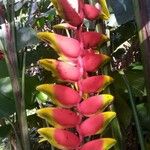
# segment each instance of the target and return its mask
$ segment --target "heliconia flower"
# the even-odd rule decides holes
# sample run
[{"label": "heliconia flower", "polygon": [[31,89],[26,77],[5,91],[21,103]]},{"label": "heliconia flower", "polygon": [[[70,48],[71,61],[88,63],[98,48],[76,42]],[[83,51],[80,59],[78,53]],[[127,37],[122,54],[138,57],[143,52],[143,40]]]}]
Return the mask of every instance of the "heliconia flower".
[{"label": "heliconia flower", "polygon": [[87,99],[81,102],[78,107],[78,111],[85,116],[89,116],[100,112],[101,111],[103,111],[114,99],[114,97],[112,95],[108,94],[100,94],[102,95],[98,95],[90,97]]},{"label": "heliconia flower", "polygon": [[62,29],[69,29],[76,30],[77,28],[76,27],[71,25],[68,23],[59,23],[61,24],[57,24],[53,26],[53,28]]},{"label": "heliconia flower", "polygon": [[109,76],[105,75],[98,75],[100,76],[95,76],[89,77],[81,81],[81,87],[83,92],[86,93],[91,93],[100,92],[106,88],[107,86],[113,82],[113,78]]},{"label": "heliconia flower", "polygon": [[100,13],[101,13],[99,9],[98,9],[94,6],[88,4],[84,4],[83,11],[86,19],[93,20],[97,19],[98,18]]},{"label": "heliconia flower", "polygon": [[102,133],[103,131],[110,122],[111,121],[115,118],[116,114],[115,112],[103,112],[105,113],[100,113],[96,115],[90,117],[81,123],[80,128],[79,126],[79,131],[82,136],[84,136],[84,137],[93,135]]},{"label": "heliconia flower", "polygon": [[69,88],[69,87],[57,84],[44,84],[37,86],[37,90],[46,94],[51,98],[56,105],[63,107],[69,108],[74,106],[78,104],[79,103],[81,98],[80,97],[79,93],[71,88]]},{"label": "heliconia flower", "polygon": [[108,20],[110,16],[110,15],[107,5],[106,0],[99,0],[99,1],[101,8],[102,12],[100,16],[103,20]]},{"label": "heliconia flower", "polygon": [[44,138],[40,141],[46,140],[51,144],[57,148],[63,150],[71,150],[75,149],[79,146],[80,142],[79,138],[76,135],[69,131],[61,129],[55,128],[40,128],[39,130],[38,128],[38,133]]},{"label": "heliconia flower", "polygon": [[81,52],[80,45],[79,41],[75,39],[64,36],[57,34],[49,32],[41,32],[37,33],[38,38],[44,41],[49,43],[52,48],[54,48],[54,49],[60,56],[64,56],[68,57],[75,58],[79,56]]},{"label": "heliconia flower", "polygon": [[78,114],[70,110],[62,108],[46,107],[48,108],[43,108],[36,111],[38,112],[36,112],[38,115],[40,117],[47,120],[51,125],[57,128],[68,128],[75,127],[78,123],[79,125],[80,120],[80,117],[77,115]]},{"label": "heliconia flower", "polygon": [[89,141],[91,142],[88,142],[81,147],[80,150],[108,150],[109,149],[116,144],[116,140],[111,138],[100,138],[100,139]]},{"label": "heliconia flower", "polygon": [[96,71],[98,68],[99,67],[100,67],[104,64],[109,60],[110,60],[110,57],[106,55],[102,54],[97,54],[93,52],[88,52],[84,55],[86,56],[83,56],[83,63],[85,71],[90,72]]},{"label": "heliconia flower", "polygon": [[98,46],[98,44],[102,44],[104,42],[108,40],[108,37],[103,34],[97,32],[91,31],[89,32],[84,32],[80,35],[82,35],[82,38],[84,46],[85,49],[92,48]]},{"label": "heliconia flower", "polygon": [[82,24],[82,20],[83,21],[75,10],[73,7],[72,9],[72,7],[68,1],[69,0],[51,0],[51,1],[56,9],[59,15],[67,22],[72,25],[77,27],[78,26]]},{"label": "heliconia flower", "polygon": [[58,61],[54,59],[41,59],[40,61],[39,59],[39,64],[44,68],[47,70],[52,72],[53,74],[54,75],[60,79],[60,80],[64,81],[75,82],[79,80],[81,76],[80,74],[80,70],[79,67],[77,67],[72,64],[66,63],[67,62]]}]

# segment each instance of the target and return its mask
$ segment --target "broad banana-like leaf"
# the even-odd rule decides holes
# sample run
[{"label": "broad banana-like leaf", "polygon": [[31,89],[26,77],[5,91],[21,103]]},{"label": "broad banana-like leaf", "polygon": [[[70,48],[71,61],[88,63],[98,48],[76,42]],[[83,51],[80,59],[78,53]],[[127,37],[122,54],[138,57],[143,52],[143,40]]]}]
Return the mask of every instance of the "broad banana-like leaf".
[{"label": "broad banana-like leaf", "polygon": [[82,52],[80,48],[80,44],[78,40],[64,36],[57,34],[49,32],[39,32],[38,34],[37,32],[37,37],[43,41],[48,42],[53,49],[61,56],[63,57],[67,56],[65,57],[75,58],[79,56]]},{"label": "broad banana-like leaf", "polygon": [[102,133],[106,127],[110,122],[111,120],[115,118],[116,114],[115,112],[103,112],[105,113],[101,113],[90,117],[81,123],[80,127],[79,127],[80,129],[79,130],[81,135],[84,136],[84,137],[93,135]]},{"label": "broad banana-like leaf", "polygon": [[110,15],[107,5],[106,0],[99,0],[99,2],[101,6],[101,12],[102,10],[101,16],[100,14],[101,19],[106,20],[108,20],[110,16]]},{"label": "broad banana-like leaf", "polygon": [[81,82],[81,87],[83,92],[86,93],[93,93],[100,92],[106,88],[107,86],[113,82],[113,78],[109,76],[105,75],[98,75],[100,76],[95,76],[89,77],[85,79],[84,78]]},{"label": "broad banana-like leaf", "polygon": [[54,59],[41,59],[40,61],[39,59],[39,64],[44,68],[47,70],[52,72],[54,76],[58,77],[61,81],[75,82],[79,80],[81,76],[80,73],[80,68],[66,62],[60,61],[58,61]]},{"label": "broad banana-like leaf", "polygon": [[96,114],[104,110],[114,99],[114,97],[112,95],[108,94],[103,94],[99,95],[93,96],[81,102],[78,107],[78,111],[85,116],[90,116],[94,114]]},{"label": "broad banana-like leaf", "polygon": [[110,60],[110,57],[106,55],[102,54],[97,54],[93,52],[87,52],[83,58],[83,62],[84,68],[87,72],[92,72],[97,70],[98,68],[99,67],[100,67],[104,64]]},{"label": "broad banana-like leaf", "polygon": [[81,19],[77,12],[75,10],[70,4],[68,1],[69,0],[51,0],[51,1],[56,9],[61,18],[62,18],[67,22],[72,25],[77,27],[78,26],[82,24],[83,19]]},{"label": "broad banana-like leaf", "polygon": [[92,31],[90,32],[84,32],[81,34],[84,46],[85,49],[92,48],[94,48],[108,40],[108,37],[106,35],[96,32]]},{"label": "broad banana-like leaf", "polygon": [[80,150],[108,150],[116,144],[116,140],[111,138],[100,138],[102,139],[93,140],[89,142],[88,142],[81,147]]},{"label": "broad banana-like leaf", "polygon": [[53,103],[59,106],[69,108],[75,106],[79,103],[81,98],[80,97],[79,93],[71,88],[69,87],[57,84],[44,84],[37,86],[37,90],[42,92],[46,94],[52,99]]},{"label": "broad banana-like leaf", "polygon": [[41,141],[47,140],[48,142],[57,148],[63,150],[71,150],[75,149],[79,146],[80,142],[79,138],[76,135],[69,131],[61,129],[55,128],[42,128],[38,129],[38,132],[42,138]]},{"label": "broad banana-like leaf", "polygon": [[97,19],[99,16],[101,12],[101,11],[94,6],[93,6],[89,4],[84,4],[83,11],[86,19],[93,20]]},{"label": "broad banana-like leaf", "polygon": [[38,112],[36,112],[38,116],[46,120],[53,126],[56,128],[70,128],[75,127],[78,123],[79,125],[80,119],[81,118],[77,115],[78,114],[70,110],[62,108],[46,107],[48,108],[42,108],[38,110],[36,111]]}]

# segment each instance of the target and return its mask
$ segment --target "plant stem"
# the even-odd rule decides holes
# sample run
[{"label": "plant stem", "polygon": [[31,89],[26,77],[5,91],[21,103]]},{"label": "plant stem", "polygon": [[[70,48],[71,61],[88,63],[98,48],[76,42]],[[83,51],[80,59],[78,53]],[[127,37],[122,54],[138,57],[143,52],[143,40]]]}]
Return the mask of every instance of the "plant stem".
[{"label": "plant stem", "polygon": [[123,71],[120,73],[127,88],[129,94],[129,98],[133,113],[133,115],[135,122],[136,127],[138,135],[141,148],[141,150],[145,150],[144,140],[143,137],[141,128],[140,123],[139,121],[137,112],[135,104],[132,93],[132,89],[127,78],[127,77]]},{"label": "plant stem", "polygon": [[9,118],[8,116],[7,118],[5,118],[10,124],[14,132],[16,139],[17,143],[16,141],[16,145],[17,149],[21,150],[21,144],[17,133],[14,125]]},{"label": "plant stem", "polygon": [[26,115],[25,102],[25,76],[26,62],[26,52],[24,52],[23,56],[23,60],[22,75],[22,108],[21,112],[22,110],[21,116],[22,116],[21,120],[22,119],[21,121],[23,125],[24,125],[22,130],[23,130],[22,136],[23,140],[23,142],[22,140],[23,144],[27,144],[28,145],[24,145],[24,149],[27,150],[27,149],[30,150],[30,145],[28,131],[27,119]]},{"label": "plant stem", "polygon": [[[17,57],[16,46],[15,30],[15,26],[14,17],[15,17],[14,12],[14,0],[11,0],[11,14],[9,14],[10,22],[11,22],[10,24],[6,24],[6,43],[5,41],[6,46],[5,46],[7,50],[6,54],[7,56],[6,61],[9,72],[10,77],[13,91],[14,96],[15,100],[16,110],[18,120],[19,130],[21,137],[20,136],[21,144],[21,145],[19,149],[17,150],[30,150],[30,144],[28,136],[28,128],[27,124],[25,107],[24,92],[24,81],[25,77],[23,74],[22,83],[23,81],[22,86],[21,88],[19,77],[18,61]],[[23,73],[25,70],[25,65],[24,63],[23,65]],[[24,62],[25,64],[25,59],[24,57]],[[10,9],[10,6],[9,8],[6,9]]]}]

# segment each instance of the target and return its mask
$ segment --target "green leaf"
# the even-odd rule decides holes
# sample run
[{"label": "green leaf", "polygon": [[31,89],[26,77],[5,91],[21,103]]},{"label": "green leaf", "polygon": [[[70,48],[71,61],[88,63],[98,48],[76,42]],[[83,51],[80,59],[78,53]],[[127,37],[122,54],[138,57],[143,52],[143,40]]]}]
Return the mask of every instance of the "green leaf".
[{"label": "green leaf", "polygon": [[128,93],[126,93],[126,89],[127,90],[125,85],[120,74],[118,72],[114,72],[112,75],[112,78],[113,76],[115,82],[114,83],[112,88],[111,89],[112,93],[115,97],[114,103],[116,112],[117,112],[119,121],[123,127],[123,129],[127,128],[131,121],[132,116],[132,112],[130,107],[128,103],[128,99],[129,99]]},{"label": "green leaf", "polygon": [[[140,97],[145,95],[145,90],[144,92],[145,87],[145,83],[144,79],[143,70],[133,70],[129,68],[129,69],[126,70],[125,73],[129,81],[130,85],[132,89],[133,95],[136,97]],[[117,89],[118,90],[122,92],[127,94],[127,89],[123,81],[121,76],[118,72],[114,72],[113,75],[114,81],[115,79],[115,84],[114,84]]]},{"label": "green leaf", "polygon": [[113,31],[111,31],[111,35],[110,39],[112,39],[113,44],[113,48],[114,50],[119,46],[130,38],[134,35],[135,35],[137,30],[136,31],[136,26],[134,21],[129,21],[131,22],[127,22],[127,23],[122,25],[115,30]]},{"label": "green leaf", "polygon": [[115,106],[118,116],[118,118],[120,122],[122,127],[124,127],[125,130],[129,125],[131,121],[132,117],[132,111],[130,107],[127,102],[127,99],[124,97],[128,97],[126,95],[121,93],[118,91],[118,93],[116,93],[115,98]]},{"label": "green leaf", "polygon": [[129,81],[130,84],[132,88],[133,95],[136,97],[140,97],[145,95],[145,91],[144,90],[145,86],[145,82],[144,78],[143,69],[142,71],[140,70],[129,70],[131,69],[128,70],[125,72]]},{"label": "green leaf", "polygon": [[38,19],[37,20],[36,22],[38,27],[44,27],[45,22],[45,18],[43,17],[42,17]]},{"label": "green leaf", "polygon": [[44,93],[43,92],[39,92],[36,97],[37,97],[37,100],[42,103],[46,102],[48,100],[48,96]]},{"label": "green leaf", "polygon": [[27,109],[31,109],[35,107],[35,98],[36,86],[40,84],[39,80],[38,80],[37,76],[31,77],[26,76],[25,81],[25,101],[26,107]]},{"label": "green leaf", "polygon": [[10,79],[9,77],[4,77],[6,78],[1,78],[0,81],[0,118],[5,117],[7,117],[12,114],[16,111],[15,107],[15,103],[13,95],[12,88],[11,84]]},{"label": "green leaf", "polygon": [[17,43],[17,50],[23,49],[25,46],[30,46],[34,44],[37,44],[38,42],[37,35],[36,37],[36,32],[30,27],[23,27],[25,28],[20,28],[17,32],[17,41],[16,39]]},{"label": "green leaf", "polygon": [[143,66],[142,65],[138,65],[136,66],[135,66],[131,69],[136,70],[143,70]]},{"label": "green leaf", "polygon": [[0,137],[3,138],[4,138],[10,133],[11,129],[11,125],[9,124],[7,125],[1,126],[0,129]]},{"label": "green leaf", "polygon": [[4,77],[8,76],[8,71],[6,63],[4,59],[2,60],[0,60],[0,71],[1,69],[0,74],[0,78],[4,78]]},{"label": "green leaf", "polygon": [[36,115],[38,114],[33,114],[28,116],[27,115],[28,127],[30,128],[37,127],[38,128],[42,126],[43,126],[44,122],[43,123],[43,119],[41,119],[41,118]]},{"label": "green leaf", "polygon": [[150,125],[149,127],[150,123],[150,115],[148,110],[147,109],[146,105],[144,103],[140,103],[142,104],[137,105],[137,110],[141,124],[144,130],[148,130],[150,133]]}]

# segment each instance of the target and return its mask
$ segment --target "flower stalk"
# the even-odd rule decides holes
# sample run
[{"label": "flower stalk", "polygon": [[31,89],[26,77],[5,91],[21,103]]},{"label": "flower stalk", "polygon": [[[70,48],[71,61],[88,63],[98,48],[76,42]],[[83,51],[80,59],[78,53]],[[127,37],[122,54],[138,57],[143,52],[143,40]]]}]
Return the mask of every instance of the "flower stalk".
[{"label": "flower stalk", "polygon": [[120,73],[125,84],[127,88],[129,94],[129,98],[133,113],[134,118],[137,131],[139,139],[141,150],[145,150],[145,147],[144,140],[141,127],[138,116],[137,112],[136,107],[132,93],[132,88],[131,88],[128,80],[126,75],[122,70]]}]

